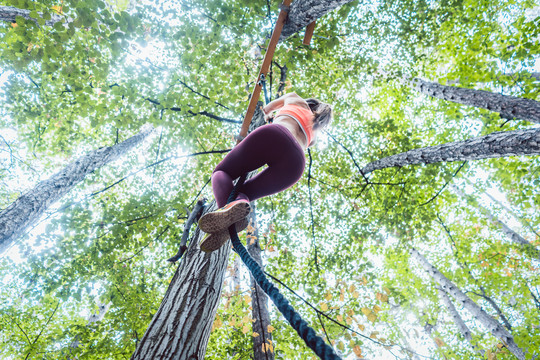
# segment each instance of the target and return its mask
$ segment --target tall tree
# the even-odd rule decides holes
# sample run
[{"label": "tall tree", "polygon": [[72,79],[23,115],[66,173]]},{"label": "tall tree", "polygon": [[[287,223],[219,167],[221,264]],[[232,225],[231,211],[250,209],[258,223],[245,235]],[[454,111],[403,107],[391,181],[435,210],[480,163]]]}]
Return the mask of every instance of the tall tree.
[{"label": "tall tree", "polygon": [[515,343],[514,338],[508,331],[465,294],[443,274],[436,268],[428,262],[426,258],[415,249],[411,248],[410,253],[412,258],[416,260],[433,279],[441,289],[450,295],[470,312],[471,315],[476,319],[492,334],[503,342],[506,346],[518,359],[523,360],[527,357],[521,348]]},{"label": "tall tree", "polygon": [[[158,312],[154,316],[153,320],[131,359],[142,359],[150,357],[157,357],[166,358],[172,356],[178,349],[182,349],[182,356],[188,358],[192,356],[204,357],[212,322],[215,315],[222,288],[223,277],[230,249],[228,243],[219,250],[209,255],[193,254],[197,252],[194,244],[199,244],[202,232],[197,232],[190,245],[193,251],[188,250],[187,256],[183,260],[174,277]],[[315,9],[319,10],[311,16],[323,16],[325,12],[320,10],[326,8],[330,4],[336,4],[335,8],[345,2],[334,0],[328,2],[319,0],[313,2],[310,7],[289,16],[289,22],[295,23],[295,18],[300,17],[303,12]],[[201,273],[206,274],[211,271],[210,279],[202,277],[198,279],[199,285],[192,284],[189,290],[180,285],[185,283],[184,277],[192,273]],[[260,109],[253,117],[250,127],[251,131],[265,123]],[[214,291],[211,295],[203,284],[207,284],[209,280],[219,282],[219,285],[214,285]],[[208,206],[207,211],[215,211],[215,202]],[[174,300],[175,304],[183,303],[182,308],[170,303]],[[199,339],[195,345],[193,338]],[[190,334],[185,337],[181,332]],[[174,329],[172,336],[169,329]],[[319,3],[322,7],[314,6]]]},{"label": "tall tree", "polygon": [[[483,191],[483,195],[484,193],[488,198],[499,206],[507,213],[512,216],[536,235],[540,237],[540,236],[537,232],[531,225],[528,221],[526,221],[523,217],[519,215],[514,211],[502,203],[502,202],[491,195],[487,191]],[[468,179],[466,179],[467,183],[472,186],[474,186],[474,184]]]},{"label": "tall tree", "polygon": [[458,265],[464,272],[468,274],[480,291],[480,293],[478,293],[471,291],[474,294],[484,299],[493,309],[497,314],[498,318],[500,318],[506,328],[510,331],[512,330],[512,326],[505,315],[501,309],[493,299],[486,292],[486,290],[479,280],[472,273],[470,264],[460,258],[457,244],[446,224],[439,219],[439,220],[451,243],[451,247],[454,254],[455,259]]},{"label": "tall tree", "polygon": [[[42,18],[42,14],[31,14],[34,15],[39,15],[34,18],[30,14],[32,11],[28,9],[20,9],[10,6],[6,6],[2,5],[0,8],[0,21],[5,21],[13,23],[17,22],[16,21],[16,17],[19,16],[25,19],[34,21],[37,25],[37,19]],[[57,13],[50,14],[50,20],[44,20],[44,25],[51,26],[60,21],[64,20],[64,17]]]},{"label": "tall tree", "polygon": [[[227,244],[211,254],[205,254],[198,249],[198,245],[204,234],[197,228],[186,252],[180,263],[158,310],[153,316],[152,320],[131,358],[136,359],[187,359],[191,358],[200,359],[204,358],[210,332],[221,294],[223,279],[231,246]],[[215,200],[208,207],[208,211],[216,210]]]},{"label": "tall tree", "polygon": [[[358,165],[420,147],[446,143],[500,130],[497,113],[445,101],[422,101],[421,94],[395,83],[373,82],[373,72],[385,62],[398,72],[420,74],[443,84],[459,78],[462,87],[477,88],[478,83],[519,98],[538,99],[539,90],[530,74],[539,55],[536,39],[540,33],[532,2],[503,0],[449,1],[432,6],[424,1],[382,0],[370,7],[352,1],[319,18],[310,46],[301,45],[301,35],[293,35],[279,45],[266,83],[271,93],[292,91],[333,104],[335,117],[331,126],[310,151],[305,175],[293,189],[257,201],[265,269],[283,282],[284,294],[321,336],[325,334],[344,357],[391,358],[406,350],[414,358],[469,359],[477,355],[446,313],[429,277],[410,265],[400,249],[407,239],[420,239],[440,268],[452,269],[455,285],[500,322],[504,321],[482,292],[505,314],[519,347],[536,357],[540,344],[537,326],[540,289],[536,260],[514,252],[514,246],[493,239],[475,211],[456,205],[456,198],[445,190],[453,180],[475,179],[477,192],[493,187],[504,194],[534,228],[539,223],[538,157],[508,157],[462,164],[445,163],[376,172],[368,180],[361,177]],[[110,0],[45,0],[38,2],[11,0],[5,3],[29,11],[37,22],[17,16],[15,23],[0,22],[0,208],[8,206],[44,172],[53,174],[79,149],[94,149],[116,137],[134,133],[144,121],[159,127],[160,139],[128,161],[105,167],[61,199],[73,205],[46,218],[34,233],[37,246],[15,245],[14,258],[0,257],[0,358],[81,358],[92,360],[130,358],[157,311],[177,268],[164,260],[177,251],[182,232],[194,235],[185,225],[185,211],[200,198],[213,196],[206,182],[222,155],[211,155],[212,149],[229,149],[260,62],[251,52],[255,47],[264,52],[267,31],[272,28],[279,2],[230,0],[136,2],[136,9],[111,11]],[[253,356],[253,321],[249,283],[243,265],[238,263],[240,291],[230,290],[233,263],[229,258],[223,277],[225,281],[204,357],[226,359]],[[310,358],[312,354],[286,322],[271,311],[275,358]],[[180,323],[194,313],[209,314],[199,327],[210,326],[212,312],[191,305],[220,277],[200,272],[175,277],[174,282],[187,281],[196,289],[176,298],[187,305],[179,311]],[[486,357],[509,358],[513,355],[451,298]],[[474,276],[474,280],[441,243],[437,213],[451,218],[461,262]],[[186,335],[174,321],[174,314],[160,309],[161,340]],[[89,307],[111,301],[111,309],[99,324],[87,329]],[[47,26],[60,5],[64,22]],[[80,196],[88,189],[102,189],[96,196]],[[186,330],[195,329],[202,342],[204,332],[186,322]],[[437,324],[429,337],[423,330],[426,324]],[[504,129],[515,130],[520,122],[505,122]],[[314,3],[292,1],[291,14],[296,7]],[[163,306],[171,310],[176,301],[169,297]],[[287,69],[288,79],[280,79],[278,68]],[[182,158],[190,153],[208,153],[204,156]],[[77,348],[69,348],[74,339],[81,341]],[[179,339],[180,346],[189,347],[191,342]],[[166,338],[167,326],[177,331]],[[134,163],[146,163],[134,171]]]},{"label": "tall tree", "polygon": [[473,341],[472,335],[470,329],[465,323],[446,292],[439,288],[438,291],[439,296],[442,302],[445,306],[447,310],[450,314],[460,333],[467,341],[470,345],[474,351],[481,355],[485,354]]},{"label": "tall tree", "polygon": [[79,183],[84,180],[86,176],[103,166],[119,158],[138,145],[154,130],[149,125],[139,133],[120,143],[95,150],[71,162],[60,171],[49,178],[39,183],[32,189],[20,197],[5,209],[0,212],[0,253],[4,251],[33,224],[37,222],[42,214],[53,204],[60,199]]},{"label": "tall tree", "polygon": [[[476,200],[472,203],[484,214],[485,214],[492,223],[497,225],[508,239],[512,242],[523,247],[527,251],[532,251],[534,257],[540,257],[540,251],[532,246],[531,243],[524,238],[519,234],[513,230],[506,224],[501,220],[494,215],[486,208],[480,204]],[[461,189],[454,185],[452,185],[453,191],[457,193],[461,198],[467,201],[469,197],[464,193]]]},{"label": "tall tree", "polygon": [[393,167],[401,167],[416,164],[427,164],[445,161],[461,161],[510,156],[535,155],[540,154],[540,129],[536,128],[522,130],[494,132],[488,135],[463,141],[454,142],[411,150],[406,152],[386,157],[372,162],[366,165],[362,170],[365,176],[375,170]]},{"label": "tall tree", "polygon": [[533,122],[540,123],[540,102],[530,99],[500,94],[482,90],[477,90],[453,86],[442,85],[435,82],[431,82],[417,78],[409,79],[406,78],[402,80],[409,86],[417,91],[429,96],[470,106],[478,107],[499,113],[504,118],[511,119],[516,118]]}]

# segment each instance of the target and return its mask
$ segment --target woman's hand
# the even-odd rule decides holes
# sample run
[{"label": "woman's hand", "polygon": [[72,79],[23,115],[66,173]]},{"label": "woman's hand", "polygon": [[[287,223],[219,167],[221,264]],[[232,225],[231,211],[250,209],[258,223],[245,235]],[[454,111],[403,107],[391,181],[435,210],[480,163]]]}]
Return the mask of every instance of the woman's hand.
[{"label": "woman's hand", "polygon": [[274,119],[275,114],[276,113],[272,112],[267,114],[265,112],[264,119],[267,124],[268,123],[272,123]]}]

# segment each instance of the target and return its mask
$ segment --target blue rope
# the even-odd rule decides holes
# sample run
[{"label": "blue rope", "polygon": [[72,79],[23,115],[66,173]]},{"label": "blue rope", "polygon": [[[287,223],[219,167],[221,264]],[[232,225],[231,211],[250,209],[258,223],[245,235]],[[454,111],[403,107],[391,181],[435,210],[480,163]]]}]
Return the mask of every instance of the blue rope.
[{"label": "blue rope", "polygon": [[[248,268],[254,278],[261,288],[270,298],[279,310],[304,341],[315,353],[320,358],[324,360],[332,360],[341,359],[334,351],[321,337],[317,336],[315,332],[299,314],[295,310],[289,302],[267,278],[259,265],[249,254],[246,249],[242,244],[237,234],[235,225],[231,225],[228,229],[234,249]],[[243,174],[240,178],[235,186],[228,199],[227,204],[236,198],[239,189],[245,181],[247,175]]]},{"label": "blue rope", "polygon": [[262,87],[263,87],[265,102],[266,106],[271,100],[270,97],[269,97],[266,85],[266,78],[263,73],[262,75],[261,73],[261,80],[260,82]]}]

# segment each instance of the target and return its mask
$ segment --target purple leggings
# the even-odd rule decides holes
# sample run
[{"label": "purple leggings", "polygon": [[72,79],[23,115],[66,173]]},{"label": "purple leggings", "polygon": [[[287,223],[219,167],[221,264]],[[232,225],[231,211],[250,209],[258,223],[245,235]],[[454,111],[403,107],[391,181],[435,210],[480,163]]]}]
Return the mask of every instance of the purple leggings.
[{"label": "purple leggings", "polygon": [[269,166],[244,183],[237,198],[253,201],[262,197],[277,193],[294,185],[301,177],[305,167],[305,158],[304,151],[292,134],[286,127],[278,124],[267,124],[250,133],[242,142],[232,149],[218,165],[212,174],[212,188],[219,208],[226,205],[227,199],[233,188],[233,180],[245,173],[255,170],[265,165]]}]

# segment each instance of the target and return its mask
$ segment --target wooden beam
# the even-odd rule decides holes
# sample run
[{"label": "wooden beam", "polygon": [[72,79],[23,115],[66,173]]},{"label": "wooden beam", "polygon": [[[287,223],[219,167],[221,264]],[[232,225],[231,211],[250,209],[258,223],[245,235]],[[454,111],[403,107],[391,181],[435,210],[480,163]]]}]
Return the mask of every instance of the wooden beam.
[{"label": "wooden beam", "polygon": [[261,80],[266,77],[270,67],[271,62],[275,52],[276,47],[281,35],[282,30],[288,15],[288,10],[292,0],[284,0],[269,43],[259,74],[257,78],[247,111],[245,115],[237,143],[239,143],[247,134],[251,120],[254,114],[260,95],[262,87]]},{"label": "wooden beam", "polygon": [[303,41],[304,46],[305,45],[309,45],[311,41],[316,25],[316,21],[314,21],[308,25],[306,29]]}]

